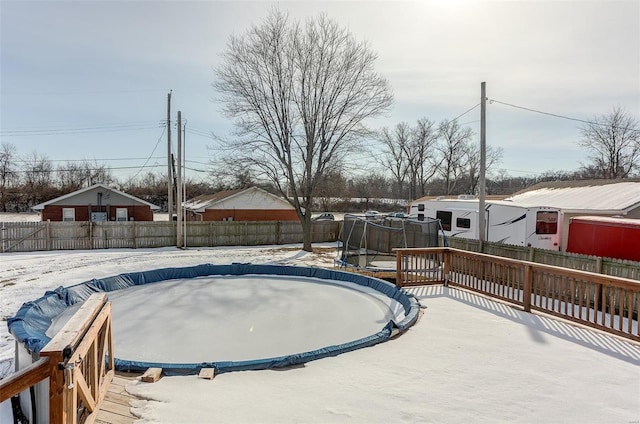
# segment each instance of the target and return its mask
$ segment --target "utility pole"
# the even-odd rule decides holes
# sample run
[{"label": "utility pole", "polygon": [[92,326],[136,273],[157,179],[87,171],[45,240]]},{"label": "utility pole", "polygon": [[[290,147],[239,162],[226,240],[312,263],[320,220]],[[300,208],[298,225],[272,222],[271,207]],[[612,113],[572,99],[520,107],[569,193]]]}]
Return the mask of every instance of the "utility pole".
[{"label": "utility pole", "polygon": [[178,134],[177,143],[177,179],[176,183],[177,187],[177,198],[176,202],[177,220],[176,235],[177,233],[177,248],[183,248],[183,229],[182,225],[183,215],[182,203],[183,199],[182,178],[182,134],[181,111],[178,111],[177,118],[177,136]]},{"label": "utility pole", "polygon": [[170,90],[168,94],[167,103],[167,156],[168,166],[167,170],[168,174],[167,176],[168,192],[168,211],[169,221],[173,221],[173,184],[172,161],[171,134],[171,100],[172,90]]},{"label": "utility pole", "polygon": [[187,237],[187,219],[188,221],[186,204],[187,200],[186,179],[186,130],[187,120],[185,120],[183,125],[182,142],[182,159],[183,163],[182,176],[182,182],[183,190],[182,194],[185,207],[183,209],[184,212],[183,217],[183,247],[187,248],[188,244]]},{"label": "utility pole", "polygon": [[481,254],[484,249],[484,243],[486,240],[486,215],[485,208],[486,186],[486,105],[486,82],[481,82],[481,102],[480,137],[480,164],[479,187],[479,250]]}]

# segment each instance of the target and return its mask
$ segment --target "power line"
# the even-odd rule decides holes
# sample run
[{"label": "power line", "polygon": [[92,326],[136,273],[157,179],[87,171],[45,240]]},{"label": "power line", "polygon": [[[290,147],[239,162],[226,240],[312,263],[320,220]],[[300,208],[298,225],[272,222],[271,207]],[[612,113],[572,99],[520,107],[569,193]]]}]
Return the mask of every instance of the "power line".
[{"label": "power line", "polygon": [[200,136],[205,138],[214,139],[213,135],[211,133],[207,133],[203,131],[190,128],[186,128],[186,132],[193,135]]},{"label": "power line", "polygon": [[154,92],[158,91],[166,92],[166,89],[121,89],[119,90],[85,90],[71,91],[67,90],[57,91],[4,91],[0,91],[0,94],[5,95],[40,95],[44,96],[51,95],[70,95],[93,94],[106,94],[127,93],[131,93]]},{"label": "power line", "polygon": [[125,184],[127,184],[140,174],[147,164],[151,159],[157,148],[161,140],[165,133],[167,127],[163,127],[161,134],[158,138],[157,142],[148,158],[146,159],[144,163],[136,173],[131,177],[129,179]]},{"label": "power line", "polygon": [[466,111],[459,115],[455,118],[451,120],[452,122],[457,120],[461,117],[465,115],[473,110],[479,106],[480,106],[481,103],[479,103],[477,104]]},{"label": "power line", "polygon": [[0,131],[0,136],[10,137],[27,136],[40,136],[72,134],[125,131],[136,130],[140,130],[157,128],[161,125],[157,123],[154,124],[148,123],[156,121],[148,121],[145,123],[111,124],[98,125],[94,126],[68,127],[37,129],[11,130],[4,130]]},{"label": "power line", "polygon": [[[14,174],[39,173],[48,173],[78,171],[78,169],[65,169],[55,168],[57,169],[42,170],[44,169],[23,170],[19,170],[13,171]],[[112,167],[102,166],[104,167],[92,168],[82,168],[83,171],[96,171],[105,169],[110,171],[117,170],[137,169],[141,166],[130,166],[116,167]],[[165,165],[155,164],[153,165],[147,165],[143,168],[157,168]]]},{"label": "power line", "polygon": [[164,157],[156,156],[157,157],[145,158],[144,157],[138,158],[104,158],[82,159],[46,159],[47,161],[52,162],[85,162],[89,160],[94,161],[124,161],[135,160],[158,159],[165,159]]},{"label": "power line", "polygon": [[626,130],[631,129],[635,131],[639,130],[634,128],[628,127],[620,127],[611,125],[604,123],[575,118],[557,114],[538,110],[534,109],[503,102],[493,99],[489,99],[490,104],[492,103],[496,103],[511,107],[528,111],[553,117],[585,123],[591,125],[604,126],[613,128]]}]

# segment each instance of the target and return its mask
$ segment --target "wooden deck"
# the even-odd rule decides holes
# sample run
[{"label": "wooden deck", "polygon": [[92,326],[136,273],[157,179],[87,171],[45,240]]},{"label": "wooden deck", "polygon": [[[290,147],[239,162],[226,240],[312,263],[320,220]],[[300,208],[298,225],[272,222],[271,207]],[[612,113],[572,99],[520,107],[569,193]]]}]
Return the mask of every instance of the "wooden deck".
[{"label": "wooden deck", "polygon": [[104,400],[96,417],[95,423],[104,424],[132,424],[137,418],[130,411],[131,408],[130,401],[138,399],[126,392],[125,387],[129,382],[137,379],[141,375],[134,373],[126,373],[116,372]]}]

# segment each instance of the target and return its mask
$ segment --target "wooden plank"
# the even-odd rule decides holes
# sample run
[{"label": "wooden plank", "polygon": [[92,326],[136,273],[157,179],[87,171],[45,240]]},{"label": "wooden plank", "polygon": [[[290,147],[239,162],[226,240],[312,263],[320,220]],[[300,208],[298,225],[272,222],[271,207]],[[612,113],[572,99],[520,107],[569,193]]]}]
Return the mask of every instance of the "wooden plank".
[{"label": "wooden plank", "polygon": [[125,417],[136,418],[131,412],[131,407],[129,404],[123,405],[122,403],[106,402],[100,407],[100,412],[107,412]]},{"label": "wooden plank", "polygon": [[104,404],[110,403],[114,403],[123,405],[128,406],[130,405],[130,401],[133,397],[127,393],[118,393],[108,392],[105,396],[104,400]]},{"label": "wooden plank", "polygon": [[125,387],[128,383],[137,379],[139,375],[138,373],[125,373],[119,372],[113,377],[113,381],[109,388],[109,390],[106,394],[99,410],[96,415],[95,423],[102,424],[131,424],[135,422],[136,418],[131,411],[131,401],[137,398],[126,392]]},{"label": "wooden plank", "polygon": [[42,358],[29,366],[19,371],[4,379],[0,380],[0,403],[12,397],[49,377],[50,367],[49,362],[49,358]]},{"label": "wooden plank", "polygon": [[151,383],[158,381],[160,379],[162,371],[162,368],[150,368],[145,371],[145,373],[140,377],[141,381]]},{"label": "wooden plank", "polygon": [[198,377],[203,379],[207,379],[212,380],[215,376],[215,368],[202,368],[199,373]]},{"label": "wooden plank", "polygon": [[107,411],[99,411],[97,415],[95,423],[104,424],[130,424],[134,423],[136,419],[135,416],[130,417],[117,414]]},{"label": "wooden plank", "polygon": [[84,403],[89,412],[94,412],[97,408],[97,404],[96,399],[94,399],[93,395],[82,374],[77,367],[75,368],[73,373],[74,379],[74,384],[77,388],[80,397]]},{"label": "wooden plank", "polygon": [[104,293],[94,293],[87,300],[63,327],[41,351],[41,356],[48,356],[50,352],[62,352],[64,348],[70,345],[75,346],[84,335],[102,309],[107,300],[107,295]]}]

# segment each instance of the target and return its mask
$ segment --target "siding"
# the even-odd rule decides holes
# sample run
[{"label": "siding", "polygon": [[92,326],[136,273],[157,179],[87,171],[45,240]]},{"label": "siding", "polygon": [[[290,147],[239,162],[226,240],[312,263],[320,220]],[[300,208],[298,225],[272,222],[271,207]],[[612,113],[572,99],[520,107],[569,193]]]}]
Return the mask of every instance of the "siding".
[{"label": "siding", "polygon": [[222,221],[231,217],[233,221],[299,221],[298,217],[295,210],[277,209],[250,209],[252,210],[244,209],[209,209],[204,212],[203,217],[203,221]]},{"label": "siding", "polygon": [[96,205],[71,205],[67,206],[53,205],[46,205],[42,212],[42,221],[62,221],[62,212],[63,208],[75,208],[75,221],[90,221],[90,212],[107,212],[109,221],[116,220],[116,208],[126,208],[129,219],[133,218],[134,221],[153,221],[153,212],[149,206],[113,205],[104,205],[100,207]]}]

